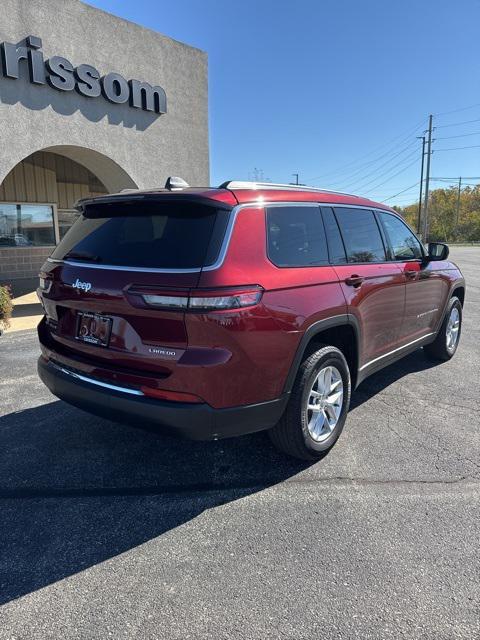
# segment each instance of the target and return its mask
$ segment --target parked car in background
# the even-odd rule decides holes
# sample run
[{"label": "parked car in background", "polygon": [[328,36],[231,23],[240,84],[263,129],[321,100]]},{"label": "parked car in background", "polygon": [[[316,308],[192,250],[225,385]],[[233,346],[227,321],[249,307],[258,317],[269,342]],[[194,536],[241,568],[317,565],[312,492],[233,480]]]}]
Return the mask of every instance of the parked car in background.
[{"label": "parked car in background", "polygon": [[20,234],[16,234],[8,235],[0,235],[0,246],[29,246],[33,243],[23,234]]},{"label": "parked car in background", "polygon": [[39,362],[39,375],[55,396],[97,415],[141,425],[153,422],[195,439],[216,439],[269,429],[273,442],[284,452],[303,459],[317,459],[333,446],[343,429],[352,391],[368,376],[422,346],[430,357],[446,361],[454,355],[460,336],[465,283],[457,266],[448,260],[448,246],[432,242],[426,250],[406,223],[389,207],[348,194],[288,185],[228,182],[218,188],[192,189],[171,178],[164,190],[134,191],[79,201],[80,216],[42,268],[39,292],[46,313],[38,328],[42,352]]}]

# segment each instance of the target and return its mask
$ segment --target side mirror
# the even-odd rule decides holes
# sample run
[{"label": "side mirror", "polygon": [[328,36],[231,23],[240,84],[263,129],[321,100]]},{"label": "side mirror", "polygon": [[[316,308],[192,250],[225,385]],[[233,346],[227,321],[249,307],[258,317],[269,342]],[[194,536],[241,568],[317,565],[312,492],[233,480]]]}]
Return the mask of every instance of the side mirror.
[{"label": "side mirror", "polygon": [[431,261],[438,261],[447,260],[449,253],[449,248],[447,244],[443,243],[434,242],[430,242],[428,245],[428,253],[427,258]]}]

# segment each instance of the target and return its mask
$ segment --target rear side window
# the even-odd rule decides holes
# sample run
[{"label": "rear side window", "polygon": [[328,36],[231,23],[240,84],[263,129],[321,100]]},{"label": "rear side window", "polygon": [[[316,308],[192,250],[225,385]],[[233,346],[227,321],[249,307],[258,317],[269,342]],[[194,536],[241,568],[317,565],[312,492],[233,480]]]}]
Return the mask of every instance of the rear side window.
[{"label": "rear side window", "polygon": [[349,263],[357,263],[382,262],[386,261],[385,250],[379,228],[372,211],[364,209],[348,208],[335,208],[335,214],[337,218],[347,253],[347,258]]},{"label": "rear side window", "polygon": [[393,260],[399,260],[419,259],[423,256],[419,242],[405,223],[395,216],[387,213],[378,213],[383,225],[393,251]]},{"label": "rear side window", "polygon": [[206,205],[193,203],[165,203],[155,202],[143,203],[127,202],[92,205],[75,223],[52,254],[52,258],[77,260],[109,265],[169,269],[192,269],[213,264],[218,256],[228,220],[229,212]]},{"label": "rear side window", "polygon": [[325,233],[319,206],[297,206],[266,207],[268,256],[272,263],[280,267],[295,267],[316,266],[328,264],[328,254]]},{"label": "rear side window", "polygon": [[338,225],[332,210],[330,207],[322,207],[322,213],[327,237],[330,262],[334,264],[342,264],[347,262],[347,260],[344,245],[339,230]]}]

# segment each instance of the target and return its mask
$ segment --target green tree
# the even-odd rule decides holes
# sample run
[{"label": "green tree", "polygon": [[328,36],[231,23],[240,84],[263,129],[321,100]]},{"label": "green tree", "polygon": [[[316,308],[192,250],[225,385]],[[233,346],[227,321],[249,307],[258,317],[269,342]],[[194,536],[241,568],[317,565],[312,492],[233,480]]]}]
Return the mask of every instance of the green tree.
[{"label": "green tree", "polygon": [[[428,239],[432,241],[455,242],[463,242],[480,241],[480,185],[463,187],[460,194],[460,204],[458,208],[458,221],[457,216],[458,188],[454,186],[432,190],[430,194],[429,211],[429,228]],[[415,230],[417,226],[418,206],[418,201],[408,206],[395,208]]]}]

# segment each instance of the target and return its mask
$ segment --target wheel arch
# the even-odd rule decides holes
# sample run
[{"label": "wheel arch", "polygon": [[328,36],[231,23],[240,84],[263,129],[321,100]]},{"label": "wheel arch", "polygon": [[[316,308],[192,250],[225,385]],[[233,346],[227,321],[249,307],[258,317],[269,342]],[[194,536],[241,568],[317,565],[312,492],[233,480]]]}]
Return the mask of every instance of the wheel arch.
[{"label": "wheel arch", "polygon": [[284,385],[284,392],[290,393],[302,361],[317,349],[319,344],[328,344],[339,348],[347,360],[349,366],[353,390],[357,383],[359,360],[360,338],[360,328],[356,318],[347,314],[343,314],[315,322],[307,328],[298,346]]},{"label": "wheel arch", "polygon": [[441,327],[450,302],[453,296],[458,297],[463,309],[465,297],[465,280],[461,279],[454,282],[451,286],[450,291],[448,297],[445,302],[442,312],[440,316],[434,333],[437,334]]},{"label": "wheel arch", "polygon": [[454,296],[455,296],[459,299],[462,306],[463,307],[464,306],[465,296],[465,286],[464,282],[454,286],[451,292],[450,298]]}]

